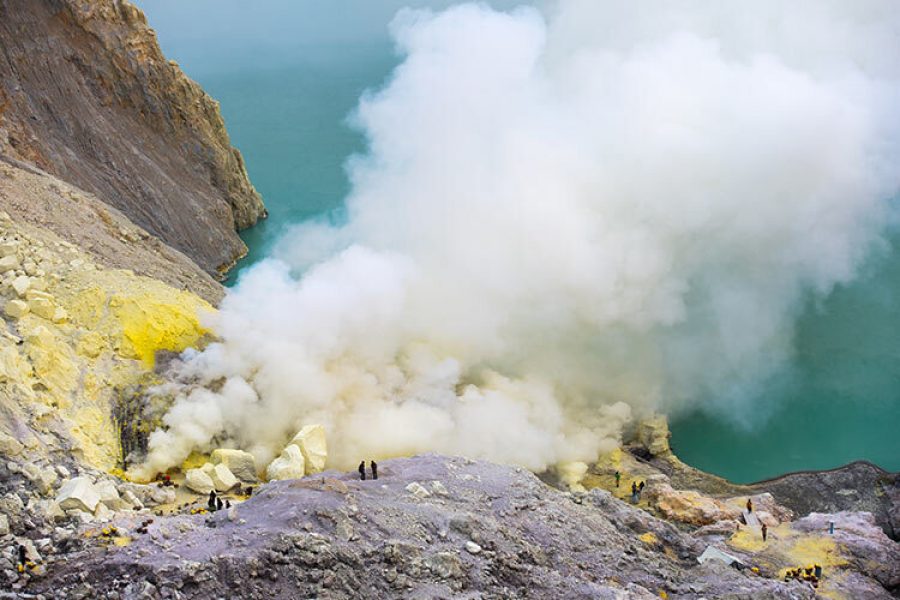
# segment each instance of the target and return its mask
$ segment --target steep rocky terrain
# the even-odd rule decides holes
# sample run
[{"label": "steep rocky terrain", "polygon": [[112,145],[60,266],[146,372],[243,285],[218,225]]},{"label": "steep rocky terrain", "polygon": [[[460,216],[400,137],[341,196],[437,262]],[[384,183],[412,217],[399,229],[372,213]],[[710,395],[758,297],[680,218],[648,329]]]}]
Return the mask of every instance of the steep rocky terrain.
[{"label": "steep rocky terrain", "polygon": [[[0,453],[9,459],[15,456],[75,460],[107,471],[118,467],[122,456],[120,428],[114,421],[119,407],[126,409],[134,389],[156,382],[153,367],[157,351],[179,351],[198,342],[205,332],[197,319],[212,306],[190,292],[174,289],[158,280],[136,275],[130,270],[98,267],[91,255],[49,230],[14,219],[0,211],[0,302],[3,308],[0,323]],[[140,232],[119,221],[110,220],[130,238],[140,238]],[[56,191],[65,197],[68,188],[59,187]],[[91,206],[86,198],[80,198],[81,206]]]},{"label": "steep rocky terrain", "polygon": [[216,102],[161,53],[154,33],[139,10],[125,0],[0,0],[0,152],[30,163],[94,195],[129,217],[133,222],[193,259],[208,273],[221,274],[247,251],[235,230],[248,227],[265,213],[260,197],[249,182],[240,153],[231,146]]},{"label": "steep rocky terrain", "polygon": [[[333,472],[261,485],[248,501],[207,515],[182,507],[175,516],[147,516],[147,510],[116,513],[109,523],[60,526],[28,547],[40,565],[18,577],[8,562],[4,571],[14,589],[46,597],[93,598],[630,598],[814,598],[819,593],[831,597],[887,599],[900,582],[900,548],[864,515],[816,515],[774,526],[768,542],[757,541],[758,533],[747,528],[734,534],[677,527],[598,489],[587,493],[564,493],[548,487],[526,470],[457,458],[429,455],[383,462],[378,480],[358,481],[354,475]],[[816,562],[825,568],[816,591],[808,581],[784,581],[785,568]],[[700,565],[697,559],[710,544],[722,549],[745,565],[742,570],[713,559]],[[823,523],[833,519],[843,524],[834,535],[828,534]]]},{"label": "steep rocky terrain", "polygon": [[132,222],[118,210],[100,201],[97,197],[25,163],[0,155],[0,209],[10,215],[13,221],[50,233],[82,250],[100,265],[112,269],[125,269],[163,282],[175,288],[191,291],[213,304],[217,304],[224,294],[223,287],[189,258]]}]

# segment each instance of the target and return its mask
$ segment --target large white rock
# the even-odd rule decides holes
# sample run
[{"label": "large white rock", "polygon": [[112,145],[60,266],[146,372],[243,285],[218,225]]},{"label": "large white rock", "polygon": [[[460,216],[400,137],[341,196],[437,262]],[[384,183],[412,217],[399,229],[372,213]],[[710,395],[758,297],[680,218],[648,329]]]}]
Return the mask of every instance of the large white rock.
[{"label": "large white rock", "polygon": [[53,473],[45,473],[43,468],[33,463],[26,463],[22,465],[21,473],[39,488],[41,493],[46,494],[55,482],[57,478],[55,470],[49,469]]},{"label": "large white rock", "polygon": [[250,483],[255,483],[257,479],[255,460],[253,455],[245,451],[234,449],[217,449],[212,452],[211,459],[213,464],[222,464],[226,466],[236,478],[242,481]]},{"label": "large white rock", "polygon": [[11,254],[0,258],[0,273],[5,273],[8,271],[18,268],[19,264],[19,260],[16,254]]},{"label": "large white rock", "polygon": [[270,463],[266,470],[267,477],[270,481],[288,479],[293,479],[302,478],[305,473],[305,461],[302,452],[298,446],[290,444],[282,451],[281,455]]},{"label": "large white rock", "polygon": [[23,297],[30,288],[31,286],[31,278],[27,276],[24,275],[17,277],[12,281],[11,285],[19,297]]},{"label": "large white rock", "polygon": [[4,454],[9,457],[17,456],[21,453],[25,446],[15,438],[0,431],[0,454]]},{"label": "large white rock", "polygon": [[77,477],[70,480],[63,485],[58,494],[56,500],[60,508],[67,511],[75,509],[91,513],[95,511],[97,504],[101,502],[101,497],[88,477]]},{"label": "large white rock", "polygon": [[306,474],[312,474],[321,472],[324,470],[327,457],[327,450],[325,430],[322,425],[315,424],[304,426],[295,436],[288,445],[295,445],[300,449],[305,461]]},{"label": "large white rock", "polygon": [[229,491],[240,483],[225,464],[217,464],[205,463],[202,468],[203,472],[207,474],[211,479],[216,490],[222,492]]},{"label": "large white rock", "polygon": [[29,306],[22,300],[15,299],[7,302],[4,308],[6,314],[11,317],[17,319],[22,317],[29,312]]},{"label": "large white rock", "polygon": [[207,473],[206,473],[201,469],[189,469],[185,475],[185,485],[190,489],[201,494],[207,494],[215,488],[215,486],[212,480]]},{"label": "large white rock", "polygon": [[32,314],[36,315],[47,320],[52,320],[55,312],[55,306],[52,301],[46,298],[38,297],[34,297],[28,301],[28,306]]},{"label": "large white rock", "polygon": [[95,489],[99,495],[102,503],[111,510],[125,510],[131,505],[121,498],[114,483],[109,480],[103,480],[95,484]]}]

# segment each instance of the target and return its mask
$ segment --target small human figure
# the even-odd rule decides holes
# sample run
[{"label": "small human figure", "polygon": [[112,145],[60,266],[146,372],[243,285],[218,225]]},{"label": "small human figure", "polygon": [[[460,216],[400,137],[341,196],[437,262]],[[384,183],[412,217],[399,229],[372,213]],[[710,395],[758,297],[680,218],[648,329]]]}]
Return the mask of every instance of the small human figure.
[{"label": "small human figure", "polygon": [[18,566],[20,572],[24,571],[25,566],[27,562],[27,552],[26,548],[23,544],[19,544],[17,549],[18,555]]},{"label": "small human figure", "polygon": [[767,541],[767,532],[768,528],[766,524],[764,522],[761,527],[762,536],[763,542]]},{"label": "small human figure", "polygon": [[374,460],[371,463],[372,477],[373,481],[378,479],[377,464]]},{"label": "small human figure", "polygon": [[365,479],[366,481],[365,465],[365,461],[361,461],[358,467],[358,471],[360,475],[360,479],[364,481]]},{"label": "small human figure", "polygon": [[638,491],[637,484],[636,482],[632,482],[631,491],[632,491],[632,495],[637,495]]},{"label": "small human figure", "polygon": [[746,504],[747,511],[751,513],[752,513],[753,509],[752,501],[749,497]]},{"label": "small human figure", "polygon": [[822,577],[822,566],[815,563],[814,568],[814,577],[817,579]]},{"label": "small human figure", "polygon": [[225,508],[230,510],[231,506],[230,502],[227,498],[225,501]]},{"label": "small human figure", "polygon": [[221,510],[223,507],[223,503],[221,499],[217,497],[216,500],[216,510]]},{"label": "small human figure", "polygon": [[645,486],[645,482],[643,481],[641,481],[638,487],[639,493],[640,491],[641,493]]},{"label": "small human figure", "polygon": [[614,475],[615,479],[615,487],[618,488],[620,483],[621,475],[621,473],[617,470]]},{"label": "small human figure", "polygon": [[215,490],[211,490],[209,495],[208,500],[207,506],[210,511],[216,511],[216,502],[217,498]]},{"label": "small human figure", "polygon": [[833,535],[834,533],[834,523],[835,522],[831,521],[829,523],[829,534]]}]

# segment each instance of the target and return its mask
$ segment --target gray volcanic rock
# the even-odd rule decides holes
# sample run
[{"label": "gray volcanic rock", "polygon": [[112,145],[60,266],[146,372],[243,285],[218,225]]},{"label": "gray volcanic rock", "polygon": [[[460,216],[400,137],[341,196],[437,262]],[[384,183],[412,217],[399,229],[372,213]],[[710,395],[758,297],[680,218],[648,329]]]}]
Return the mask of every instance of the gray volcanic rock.
[{"label": "gray volcanic rock", "polygon": [[133,222],[193,259],[209,273],[222,273],[247,251],[235,230],[248,227],[266,213],[260,198],[248,179],[240,152],[231,147],[217,104],[173,62],[166,61],[142,12],[125,0],[0,0],[0,152],[30,163],[93,194],[129,217]]},{"label": "gray volcanic rock", "polygon": [[801,515],[817,512],[826,513],[845,511],[865,511],[873,514],[877,522],[893,540],[900,538],[900,524],[897,519],[900,508],[900,475],[889,473],[869,462],[858,461],[836,469],[821,471],[807,471],[788,474],[748,486],[752,489],[770,491],[778,501]]},{"label": "gray volcanic rock", "polygon": [[[180,515],[157,519],[127,547],[84,547],[47,566],[47,575],[33,579],[23,591],[68,597],[177,598],[658,598],[663,591],[671,598],[814,598],[815,592],[805,582],[782,582],[776,573],[755,574],[712,561],[699,565],[696,559],[708,542],[600,491],[574,495],[548,487],[526,470],[457,458],[427,455],[381,462],[378,480],[358,481],[353,475],[334,472],[262,485],[249,501],[210,515]],[[869,561],[897,550],[885,536],[862,520],[858,531],[847,529],[842,540],[859,553],[859,568],[848,576],[862,598],[890,598],[889,594],[874,578],[893,582],[893,570],[867,574]],[[120,515],[115,524],[121,530],[136,530],[143,518]],[[406,490],[414,482],[429,494],[414,494]]]}]

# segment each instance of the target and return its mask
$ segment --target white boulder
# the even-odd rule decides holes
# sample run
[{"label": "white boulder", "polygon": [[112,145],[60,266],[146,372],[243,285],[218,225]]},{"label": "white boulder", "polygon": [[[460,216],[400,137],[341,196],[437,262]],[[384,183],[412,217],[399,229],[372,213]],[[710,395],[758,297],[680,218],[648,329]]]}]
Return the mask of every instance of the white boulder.
[{"label": "white boulder", "polygon": [[189,469],[185,475],[185,485],[191,490],[201,494],[207,494],[216,488],[210,476],[201,469],[194,468],[196,469]]},{"label": "white boulder", "polygon": [[279,457],[272,461],[267,468],[266,474],[269,481],[302,478],[305,473],[305,461],[302,452],[298,446],[291,444],[284,449]]},{"label": "white boulder", "polygon": [[120,497],[119,493],[114,483],[109,480],[102,480],[95,484],[95,488],[99,495],[102,503],[107,507],[114,511],[121,510],[125,510],[131,507],[131,504]]},{"label": "white boulder", "polygon": [[28,301],[28,307],[31,313],[47,320],[52,320],[55,312],[55,306],[51,300],[41,297],[34,297]]},{"label": "white boulder", "polygon": [[0,273],[5,273],[11,270],[18,268],[19,264],[19,260],[17,254],[10,254],[1,258],[0,259]]},{"label": "white boulder", "polygon": [[4,308],[5,313],[10,317],[18,319],[22,317],[28,313],[29,309],[28,305],[22,300],[15,299],[7,302]]},{"label": "white boulder", "polygon": [[405,489],[413,495],[418,498],[423,499],[431,496],[431,493],[423,486],[419,483],[414,481],[407,485]]},{"label": "white boulder", "polygon": [[71,510],[79,510],[92,514],[101,500],[100,496],[91,480],[86,477],[76,477],[65,483],[60,490],[57,496],[56,501],[61,509],[66,511]]},{"label": "white boulder", "polygon": [[31,286],[31,278],[27,276],[24,275],[16,277],[12,282],[11,285],[14,290],[19,297],[23,297],[30,288]]},{"label": "white boulder", "polygon": [[306,474],[312,474],[321,472],[325,469],[325,465],[327,457],[327,448],[325,430],[323,426],[318,424],[304,426],[289,443],[289,445],[295,445],[300,449],[305,461],[306,467]]},{"label": "white boulder", "polygon": [[217,464],[205,463],[201,470],[210,477],[216,490],[222,492],[229,491],[240,483],[236,477],[232,473],[226,465],[221,463]]},{"label": "white boulder", "polygon": [[250,483],[255,483],[257,479],[255,460],[253,455],[245,451],[234,449],[217,449],[212,452],[211,459],[213,464],[222,464],[226,466],[235,477],[242,481]]}]

